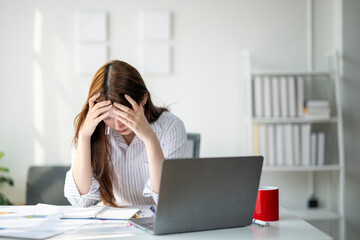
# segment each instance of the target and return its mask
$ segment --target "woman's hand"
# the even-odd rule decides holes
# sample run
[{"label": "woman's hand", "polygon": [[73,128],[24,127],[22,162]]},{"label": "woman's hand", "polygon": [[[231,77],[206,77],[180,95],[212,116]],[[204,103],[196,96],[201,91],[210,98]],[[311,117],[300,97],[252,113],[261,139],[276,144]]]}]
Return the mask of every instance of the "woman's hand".
[{"label": "woman's hand", "polygon": [[111,101],[104,101],[94,104],[95,100],[100,96],[100,93],[93,95],[89,100],[89,110],[87,114],[86,118],[82,126],[81,127],[79,134],[81,137],[85,137],[90,138],[94,132],[99,122],[100,122],[106,118],[109,114],[109,110],[110,110],[112,106]]},{"label": "woman's hand", "polygon": [[155,134],[147,120],[144,114],[144,111],[143,106],[137,104],[129,95],[125,95],[125,98],[128,100],[131,105],[133,109],[130,108],[121,104],[115,102],[114,105],[115,106],[117,110],[114,110],[114,114],[115,113],[118,120],[120,121],[132,130],[139,138],[145,142],[146,141],[151,139],[151,137],[155,136]]}]

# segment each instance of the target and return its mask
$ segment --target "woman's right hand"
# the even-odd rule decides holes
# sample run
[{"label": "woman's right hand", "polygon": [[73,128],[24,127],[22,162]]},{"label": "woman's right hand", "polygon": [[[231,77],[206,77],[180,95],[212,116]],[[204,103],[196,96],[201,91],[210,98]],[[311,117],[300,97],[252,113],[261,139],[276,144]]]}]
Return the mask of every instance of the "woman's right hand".
[{"label": "woman's right hand", "polygon": [[109,114],[109,110],[110,110],[112,106],[111,101],[103,101],[95,104],[95,100],[100,96],[100,93],[97,93],[89,99],[89,110],[86,117],[85,121],[83,123],[79,132],[80,137],[83,137],[90,138],[95,130],[98,123],[105,119]]}]

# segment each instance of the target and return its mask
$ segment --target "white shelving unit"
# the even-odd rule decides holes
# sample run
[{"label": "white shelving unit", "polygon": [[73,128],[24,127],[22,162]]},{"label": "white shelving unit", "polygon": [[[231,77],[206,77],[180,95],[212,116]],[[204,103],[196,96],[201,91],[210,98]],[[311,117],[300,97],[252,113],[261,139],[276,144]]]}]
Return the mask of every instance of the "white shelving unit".
[{"label": "white shelving unit", "polygon": [[[336,140],[337,150],[336,162],[332,162],[321,166],[264,166],[262,170],[268,174],[274,174],[278,175],[284,173],[304,173],[308,175],[309,189],[310,192],[314,190],[314,175],[319,174],[327,174],[333,177],[334,175],[337,182],[335,191],[338,193],[335,205],[334,200],[329,196],[326,200],[336,206],[335,208],[330,208],[300,209],[289,209],[296,215],[310,222],[315,221],[334,221],[338,223],[338,235],[340,240],[345,240],[344,198],[344,151],[343,132],[342,109],[340,99],[340,92],[339,87],[340,83],[339,68],[339,59],[337,51],[333,51],[328,54],[328,59],[329,71],[287,70],[273,70],[251,69],[251,62],[250,53],[246,50],[243,54],[245,65],[245,76],[247,87],[247,99],[248,103],[247,110],[249,118],[246,122],[250,125],[248,126],[249,146],[249,154],[254,154],[253,137],[253,128],[254,124],[286,124],[290,123],[299,124],[305,123],[321,125],[330,125],[334,127],[337,136]],[[326,80],[334,89],[334,100],[336,116],[333,116],[329,119],[320,120],[306,119],[302,117],[288,118],[256,118],[253,109],[254,104],[253,97],[253,80],[255,76],[300,76],[305,77],[311,81]],[[328,186],[322,186],[330,191],[333,190],[329,182]]]}]

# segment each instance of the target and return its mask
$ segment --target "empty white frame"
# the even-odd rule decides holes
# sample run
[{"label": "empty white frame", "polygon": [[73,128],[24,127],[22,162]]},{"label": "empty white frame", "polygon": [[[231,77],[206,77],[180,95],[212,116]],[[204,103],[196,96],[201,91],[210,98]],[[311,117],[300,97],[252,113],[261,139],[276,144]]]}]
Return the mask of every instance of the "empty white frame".
[{"label": "empty white frame", "polygon": [[166,10],[143,10],[141,13],[141,18],[140,16],[141,22],[141,38],[144,40],[170,40],[171,36],[171,12]]},{"label": "empty white frame", "polygon": [[105,11],[95,10],[87,10],[85,11],[79,11],[76,13],[77,35],[77,41],[107,41],[107,14]]},{"label": "empty white frame", "polygon": [[79,74],[94,74],[102,65],[106,63],[107,59],[107,45],[104,43],[82,43],[77,45],[76,52],[76,73]]},{"label": "empty white frame", "polygon": [[143,73],[148,74],[169,74],[171,71],[171,47],[166,43],[146,43],[141,46],[140,50],[141,68]]}]

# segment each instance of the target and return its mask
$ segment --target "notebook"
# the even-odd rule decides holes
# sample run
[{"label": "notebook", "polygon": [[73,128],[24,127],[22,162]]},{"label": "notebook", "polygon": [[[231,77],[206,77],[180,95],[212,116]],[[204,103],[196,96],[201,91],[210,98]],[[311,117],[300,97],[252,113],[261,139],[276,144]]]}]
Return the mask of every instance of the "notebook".
[{"label": "notebook", "polygon": [[95,207],[83,208],[74,208],[70,211],[68,213],[64,213],[61,218],[64,219],[103,219],[122,220],[126,220],[132,217],[139,209],[137,208],[117,208],[106,206],[93,206]]}]

